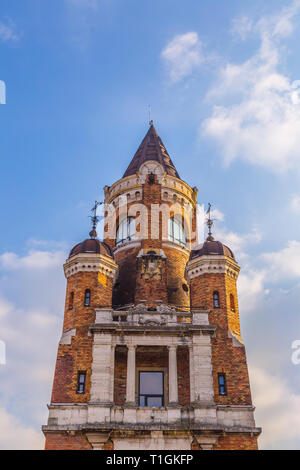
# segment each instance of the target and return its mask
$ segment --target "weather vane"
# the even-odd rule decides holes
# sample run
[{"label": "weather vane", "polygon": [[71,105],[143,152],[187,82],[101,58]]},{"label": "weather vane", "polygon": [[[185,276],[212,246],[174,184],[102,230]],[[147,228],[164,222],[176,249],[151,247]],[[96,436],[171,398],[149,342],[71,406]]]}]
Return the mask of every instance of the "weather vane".
[{"label": "weather vane", "polygon": [[92,229],[89,235],[90,235],[91,238],[95,239],[97,236],[96,227],[99,220],[99,216],[97,216],[97,210],[99,206],[103,204],[103,202],[101,202],[95,201],[95,204],[91,211],[93,214],[94,215],[90,216],[92,223]]},{"label": "weather vane", "polygon": [[211,212],[212,204],[210,203],[208,203],[208,211],[207,209],[206,213],[208,216],[206,223],[209,229],[207,240],[209,241],[213,241],[214,239],[212,235],[212,231],[211,230],[213,226],[214,222],[214,219],[211,218]]}]

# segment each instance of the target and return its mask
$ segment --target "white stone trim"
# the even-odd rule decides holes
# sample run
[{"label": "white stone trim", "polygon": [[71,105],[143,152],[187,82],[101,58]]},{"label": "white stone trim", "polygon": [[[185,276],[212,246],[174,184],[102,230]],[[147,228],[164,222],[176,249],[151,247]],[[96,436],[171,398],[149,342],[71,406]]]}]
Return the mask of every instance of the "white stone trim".
[{"label": "white stone trim", "polygon": [[169,346],[169,369],[168,373],[169,377],[169,403],[172,404],[178,404],[178,383],[177,362],[177,346],[175,345],[171,345],[173,346]]},{"label": "white stone trim", "polygon": [[211,339],[209,335],[202,335],[198,336],[193,336],[193,345],[191,351],[192,353],[194,384],[193,383],[195,398],[195,402],[203,403],[207,404],[208,403],[212,404],[214,399],[213,381],[212,372]]},{"label": "white stone trim", "polygon": [[127,357],[127,369],[126,392],[126,403],[129,404],[135,404],[136,378],[136,346],[134,345],[130,345],[128,346]]},{"label": "white stone trim", "polygon": [[80,253],[67,260],[64,266],[64,270],[66,278],[68,278],[73,275],[79,272],[99,272],[109,277],[114,279],[116,275],[118,269],[118,265],[108,256],[101,254],[84,253]]},{"label": "white stone trim", "polygon": [[107,424],[112,423],[115,425],[138,425],[147,424],[150,428],[151,424],[160,425],[178,424],[178,428],[188,420],[193,425],[210,426],[208,427],[217,426],[227,430],[241,428],[245,431],[248,427],[252,432],[255,428],[254,408],[250,406],[207,406],[195,405],[189,408],[183,407],[172,408],[167,407],[157,408],[116,406],[96,404],[55,404],[49,406],[49,415],[48,426],[72,426],[90,424]]},{"label": "white stone trim", "polygon": [[59,342],[59,345],[71,345],[72,337],[76,336],[76,329],[69,329],[64,331]]},{"label": "white stone trim", "polygon": [[186,271],[189,279],[197,277],[204,274],[226,274],[236,280],[238,277],[240,269],[237,263],[231,258],[225,256],[219,255],[207,255],[191,259],[187,264]]},{"label": "white stone trim", "polygon": [[190,250],[186,248],[185,248],[180,245],[176,243],[171,241],[165,241],[167,240],[163,241],[162,242],[162,246],[166,248],[176,249],[177,250],[185,254],[185,255],[189,255],[190,254]]},{"label": "white stone trim", "polygon": [[111,376],[114,375],[114,364],[112,360],[112,350],[113,346],[112,340],[112,336],[108,334],[103,334],[94,334],[93,355],[91,381],[91,402],[109,403],[113,402]]},{"label": "white stone trim", "polygon": [[136,247],[140,247],[141,245],[141,241],[139,240],[131,240],[133,241],[129,241],[122,243],[118,244],[113,250],[114,255],[122,251]]}]

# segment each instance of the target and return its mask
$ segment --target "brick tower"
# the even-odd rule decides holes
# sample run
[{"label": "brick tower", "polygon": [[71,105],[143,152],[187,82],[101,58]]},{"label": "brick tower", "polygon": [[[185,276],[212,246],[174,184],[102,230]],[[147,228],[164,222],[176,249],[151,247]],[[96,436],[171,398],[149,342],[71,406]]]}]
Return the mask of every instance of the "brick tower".
[{"label": "brick tower", "polygon": [[58,352],[48,423],[43,429],[46,439],[46,449],[148,450],[256,449],[260,429],[255,427],[245,350],[241,337],[236,283],[240,269],[231,250],[220,242],[214,240],[210,230],[207,240],[199,245],[197,239],[197,190],[181,180],[167,151],[151,122],[150,127],[122,179],[105,189],[105,213],[103,243],[98,240],[95,228],[96,212],[93,219],[94,225],[89,238],[73,248],[64,266],[67,284],[64,324]]}]

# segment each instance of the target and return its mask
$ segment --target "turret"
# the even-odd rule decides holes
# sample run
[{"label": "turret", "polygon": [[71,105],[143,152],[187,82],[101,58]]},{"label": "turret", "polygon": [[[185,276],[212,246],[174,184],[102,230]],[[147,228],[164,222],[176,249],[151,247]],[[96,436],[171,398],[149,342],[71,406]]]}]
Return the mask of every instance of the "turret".
[{"label": "turret", "polygon": [[67,281],[64,319],[62,336],[59,344],[51,403],[68,403],[85,402],[89,400],[92,357],[92,338],[89,332],[89,325],[95,322],[95,308],[112,308],[112,300],[113,284],[117,271],[117,267],[110,249],[107,245],[95,238],[95,233],[91,232],[92,237],[78,244],[72,248],[64,266],[64,271]]}]

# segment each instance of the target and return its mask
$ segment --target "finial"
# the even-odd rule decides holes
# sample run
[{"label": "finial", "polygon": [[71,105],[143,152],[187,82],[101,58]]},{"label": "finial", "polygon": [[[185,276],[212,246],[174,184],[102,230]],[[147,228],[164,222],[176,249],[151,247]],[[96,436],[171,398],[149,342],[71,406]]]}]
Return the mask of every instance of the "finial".
[{"label": "finial", "polygon": [[211,209],[212,205],[210,202],[208,205],[208,209],[206,213],[208,216],[206,223],[209,229],[207,240],[208,241],[214,241],[214,237],[213,239],[211,228],[212,229],[214,221],[211,217]]},{"label": "finial", "polygon": [[104,203],[102,202],[95,201],[95,204],[91,211],[93,214],[94,215],[90,216],[92,223],[92,229],[90,233],[89,234],[92,239],[94,239],[97,237],[96,226],[99,220],[99,218],[97,215],[97,208]]}]

